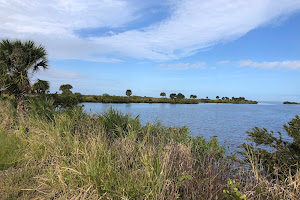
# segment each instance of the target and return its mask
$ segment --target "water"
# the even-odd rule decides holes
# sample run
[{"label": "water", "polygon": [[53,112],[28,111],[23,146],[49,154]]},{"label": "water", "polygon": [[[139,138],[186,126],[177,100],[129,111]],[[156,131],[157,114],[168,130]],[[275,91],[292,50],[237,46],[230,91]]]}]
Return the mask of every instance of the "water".
[{"label": "water", "polygon": [[[84,109],[88,112],[101,114],[105,110],[111,107],[111,106],[124,113],[130,113],[134,116],[140,115],[140,120],[142,124],[146,124],[148,122],[152,123],[160,120],[164,125],[171,126],[188,126],[193,136],[201,135],[206,139],[210,139],[216,135],[221,144],[234,148],[246,142],[247,135],[246,131],[251,131],[253,127],[266,128],[275,132],[279,131],[283,131],[283,124],[288,122],[297,115],[300,115],[300,105],[286,105],[281,102],[261,102],[257,104],[215,104],[211,103],[207,104],[153,104],[143,103],[121,104],[86,103],[84,103]],[[286,134],[283,134],[284,138],[288,138]]]}]

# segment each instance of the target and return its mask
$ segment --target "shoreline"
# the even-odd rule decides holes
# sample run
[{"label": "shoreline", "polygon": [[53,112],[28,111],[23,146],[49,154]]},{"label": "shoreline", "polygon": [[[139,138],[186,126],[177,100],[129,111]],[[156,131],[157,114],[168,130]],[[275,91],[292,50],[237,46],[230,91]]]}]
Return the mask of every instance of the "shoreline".
[{"label": "shoreline", "polygon": [[176,99],[164,98],[146,97],[134,96],[130,97],[120,96],[107,96],[87,95],[81,95],[80,102],[81,103],[158,103],[179,104],[189,104],[210,103],[217,103],[244,104],[257,104],[258,102],[259,101],[245,100],[247,99],[239,100],[238,98],[235,100],[226,100],[198,99]]}]

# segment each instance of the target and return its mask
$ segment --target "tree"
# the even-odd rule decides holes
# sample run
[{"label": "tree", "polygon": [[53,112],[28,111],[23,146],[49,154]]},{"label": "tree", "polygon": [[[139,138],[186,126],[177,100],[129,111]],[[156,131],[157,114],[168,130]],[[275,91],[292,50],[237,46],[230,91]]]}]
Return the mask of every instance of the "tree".
[{"label": "tree", "polygon": [[49,91],[50,86],[48,81],[46,81],[38,79],[39,80],[35,83],[34,83],[32,87],[34,88],[32,89],[38,92],[36,93],[41,93],[45,94],[48,89]]},{"label": "tree", "polygon": [[25,94],[29,92],[31,88],[29,77],[29,73],[34,73],[41,69],[47,69],[48,65],[47,54],[45,49],[42,45],[37,46],[33,41],[29,40],[28,41],[12,40],[5,39],[0,42],[0,86],[6,90],[9,94],[14,95],[17,103],[17,107],[18,111],[25,111]]},{"label": "tree", "polygon": [[161,97],[165,97],[166,95],[166,93],[165,92],[161,92],[160,95]]},{"label": "tree", "polygon": [[216,99],[219,99],[219,96],[216,96]]},{"label": "tree", "polygon": [[170,99],[174,100],[176,98],[176,94],[175,93],[171,93],[170,95]]},{"label": "tree", "polygon": [[73,87],[73,86],[69,84],[64,84],[60,86],[59,90],[62,91],[63,94],[69,93],[73,93],[70,91]]},{"label": "tree", "polygon": [[176,98],[180,100],[185,98],[185,97],[182,93],[178,93],[176,96]]},{"label": "tree", "polygon": [[126,91],[126,96],[130,97],[132,95],[132,91],[129,89],[127,90]]},{"label": "tree", "polygon": [[196,99],[197,97],[197,95],[193,95],[193,99]]},{"label": "tree", "polygon": [[225,97],[222,97],[222,100],[225,100]]}]

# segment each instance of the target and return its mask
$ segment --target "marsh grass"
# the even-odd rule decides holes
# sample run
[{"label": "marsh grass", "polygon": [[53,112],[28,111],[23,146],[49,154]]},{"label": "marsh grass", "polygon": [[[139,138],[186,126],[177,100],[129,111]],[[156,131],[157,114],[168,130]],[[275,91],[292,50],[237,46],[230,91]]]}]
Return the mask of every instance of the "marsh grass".
[{"label": "marsh grass", "polygon": [[36,99],[28,102],[28,112],[24,115],[18,115],[9,101],[0,101],[0,164],[1,168],[0,177],[0,198],[5,199],[222,199],[232,197],[229,195],[224,195],[223,190],[227,187],[228,179],[233,179],[241,186],[239,191],[250,199],[297,199],[299,195],[299,173],[287,176],[287,180],[281,180],[264,173],[259,167],[259,158],[249,152],[249,159],[254,161],[246,168],[233,158],[225,157],[225,149],[218,144],[216,139],[207,142],[201,137],[191,137],[187,127],[166,127],[159,122],[152,124],[141,125],[138,119],[111,109],[102,115],[89,116],[81,107],[57,110],[52,106],[53,102],[47,99],[41,100]]}]

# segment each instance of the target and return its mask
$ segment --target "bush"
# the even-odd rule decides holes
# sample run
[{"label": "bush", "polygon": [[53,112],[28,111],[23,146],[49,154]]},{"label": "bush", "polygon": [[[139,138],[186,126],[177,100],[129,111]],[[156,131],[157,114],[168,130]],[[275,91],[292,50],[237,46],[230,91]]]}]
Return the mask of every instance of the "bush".
[{"label": "bush", "polygon": [[276,134],[272,131],[267,131],[266,129],[262,129],[255,127],[252,131],[248,132],[249,140],[253,142],[256,145],[250,144],[245,144],[241,147],[247,152],[252,151],[256,155],[260,157],[262,164],[265,170],[269,171],[280,170],[278,171],[284,170],[287,168],[291,168],[294,174],[296,173],[300,159],[300,121],[299,116],[294,116],[296,117],[289,122],[288,121],[288,125],[284,124],[283,126],[285,131],[292,141],[288,141],[283,139],[281,131]]},{"label": "bush", "polygon": [[129,114],[124,115],[120,112],[116,110],[115,110],[111,107],[109,110],[105,111],[103,115],[99,115],[98,117],[102,122],[106,130],[110,133],[108,137],[114,138],[126,135],[128,132],[133,131],[140,130],[141,126],[138,115],[136,118],[132,118]]},{"label": "bush", "polygon": [[79,99],[77,98],[81,98],[83,97],[79,94],[81,93],[74,94],[70,92],[66,92],[62,94],[54,94],[48,95],[53,98],[54,102],[53,104],[58,107],[67,108],[73,107],[77,105],[79,103]]}]

